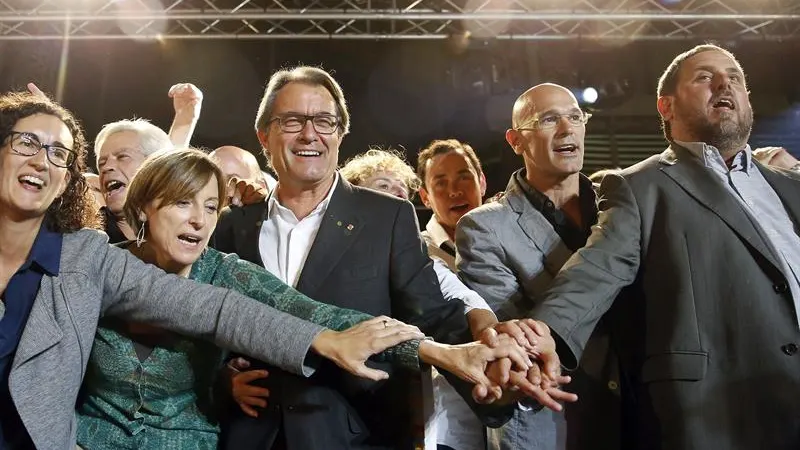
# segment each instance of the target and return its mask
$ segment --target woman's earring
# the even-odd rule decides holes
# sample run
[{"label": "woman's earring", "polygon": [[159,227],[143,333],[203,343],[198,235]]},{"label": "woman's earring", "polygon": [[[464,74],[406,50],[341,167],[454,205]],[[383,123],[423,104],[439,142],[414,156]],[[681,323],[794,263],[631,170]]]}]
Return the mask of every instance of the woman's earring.
[{"label": "woman's earring", "polygon": [[143,221],[140,228],[137,233],[136,238],[136,245],[137,247],[141,247],[142,243],[144,242],[145,234],[145,229],[146,221]]}]

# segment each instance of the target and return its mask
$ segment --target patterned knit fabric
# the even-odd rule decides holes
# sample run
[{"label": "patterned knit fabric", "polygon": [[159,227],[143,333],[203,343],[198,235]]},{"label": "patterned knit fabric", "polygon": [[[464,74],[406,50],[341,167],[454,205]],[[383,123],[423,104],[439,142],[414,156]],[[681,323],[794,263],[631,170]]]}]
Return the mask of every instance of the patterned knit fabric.
[{"label": "patterned knit fabric", "polygon": [[[126,335],[125,326],[120,326],[109,319],[101,319],[95,339],[83,388],[82,402],[78,409],[78,444],[86,450],[115,449],[216,449],[219,430],[214,414],[212,387],[225,355],[224,351],[207,342],[164,333],[156,335],[158,340],[151,354],[142,361],[137,357],[133,341]],[[196,281],[234,290],[290,314],[335,330],[343,330],[372,317],[366,314],[313,301],[286,285],[262,268],[231,255],[208,249],[193,266],[189,277]],[[373,358],[377,361],[389,361],[399,366],[419,371],[418,351],[419,342],[415,340],[393,347]]]}]

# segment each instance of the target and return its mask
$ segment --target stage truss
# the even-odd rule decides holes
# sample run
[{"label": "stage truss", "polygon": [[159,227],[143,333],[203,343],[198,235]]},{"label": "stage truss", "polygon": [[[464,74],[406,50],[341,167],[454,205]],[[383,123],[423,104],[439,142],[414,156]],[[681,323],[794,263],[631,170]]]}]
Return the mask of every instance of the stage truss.
[{"label": "stage truss", "polygon": [[800,36],[800,1],[790,0],[435,0],[52,0],[0,0],[0,40],[113,39],[453,39],[468,37],[482,39],[518,40],[744,40],[797,41]]}]

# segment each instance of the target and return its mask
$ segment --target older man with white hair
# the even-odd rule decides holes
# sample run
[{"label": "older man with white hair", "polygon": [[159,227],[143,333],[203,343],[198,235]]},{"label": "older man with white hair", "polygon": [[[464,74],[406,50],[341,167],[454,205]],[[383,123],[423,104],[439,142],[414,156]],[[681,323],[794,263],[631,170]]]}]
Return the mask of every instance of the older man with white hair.
[{"label": "older man with white hair", "polygon": [[105,219],[105,229],[111,243],[134,239],[138,230],[134,230],[126,223],[122,210],[125,200],[126,187],[148,155],[160,151],[187,146],[199,117],[202,100],[202,93],[197,87],[189,83],[179,83],[171,87],[168,94],[173,100],[175,115],[169,135],[163,130],[144,119],[127,119],[105,124],[96,137],[94,147],[101,192],[106,204],[101,210]]}]

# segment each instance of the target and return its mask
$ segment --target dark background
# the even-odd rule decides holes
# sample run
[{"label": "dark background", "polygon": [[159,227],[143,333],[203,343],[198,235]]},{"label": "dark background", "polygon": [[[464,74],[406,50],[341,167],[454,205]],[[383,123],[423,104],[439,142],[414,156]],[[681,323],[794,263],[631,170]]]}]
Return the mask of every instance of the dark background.
[{"label": "dark background", "polygon": [[[340,163],[373,145],[402,147],[414,164],[417,151],[433,139],[454,137],[472,144],[483,161],[491,194],[504,188],[510,172],[522,164],[503,140],[514,99],[528,87],[547,80],[578,89],[590,85],[600,87],[601,97],[587,130],[587,172],[606,166],[624,166],[663,149],[655,103],[655,87],[658,76],[676,54],[700,42],[646,42],[603,44],[574,41],[548,42],[516,41],[298,41],[174,40],[162,42],[112,41],[70,41],[67,50],[58,41],[17,41],[0,43],[0,79],[5,89],[23,89],[27,81],[35,81],[45,92],[56,93],[60,72],[63,79],[63,103],[81,119],[91,140],[104,123],[135,116],[147,118],[167,130],[174,112],[166,90],[176,82],[193,82],[205,92],[203,111],[192,144],[213,148],[225,144],[238,145],[260,154],[253,127],[256,109],[268,76],[278,68],[301,64],[318,65],[333,72],[345,91],[352,115],[351,134],[343,140]],[[800,48],[797,42],[721,42],[738,56],[747,74],[757,121],[751,145],[784,145],[797,156],[800,149]]]}]

